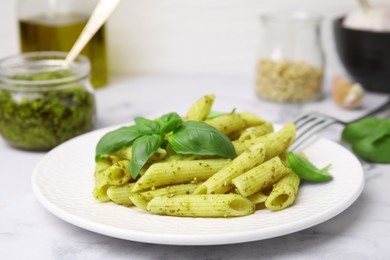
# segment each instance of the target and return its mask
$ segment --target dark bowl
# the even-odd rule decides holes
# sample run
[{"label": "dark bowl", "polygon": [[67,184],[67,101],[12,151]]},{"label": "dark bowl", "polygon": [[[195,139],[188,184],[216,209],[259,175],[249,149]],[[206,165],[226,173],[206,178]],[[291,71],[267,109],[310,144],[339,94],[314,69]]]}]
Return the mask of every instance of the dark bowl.
[{"label": "dark bowl", "polygon": [[390,93],[390,32],[377,32],[358,30],[346,28],[342,25],[343,17],[334,21],[333,28],[336,47],[339,57],[345,68],[352,78],[357,82],[361,83],[366,90],[385,93]]}]

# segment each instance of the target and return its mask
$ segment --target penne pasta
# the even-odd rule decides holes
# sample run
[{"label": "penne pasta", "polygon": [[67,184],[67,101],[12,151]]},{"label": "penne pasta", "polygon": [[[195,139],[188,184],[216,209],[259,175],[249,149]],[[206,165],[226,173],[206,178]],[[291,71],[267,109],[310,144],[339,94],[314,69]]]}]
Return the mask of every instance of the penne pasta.
[{"label": "penne pasta", "polygon": [[107,195],[111,200],[117,204],[126,206],[130,206],[133,204],[131,200],[129,199],[129,195],[134,185],[134,183],[129,183],[124,185],[118,186],[112,186],[107,189]]},{"label": "penne pasta", "polygon": [[240,154],[253,145],[259,143],[264,143],[266,152],[265,160],[275,157],[287,150],[292,143],[295,137],[295,127],[294,123],[288,123],[281,129],[277,132],[268,134],[264,136],[246,141],[233,141],[233,144],[237,153]]},{"label": "penne pasta", "polygon": [[208,124],[214,127],[226,135],[245,129],[246,125],[244,121],[240,116],[241,115],[233,113],[231,114],[227,114],[211,119],[204,121]]},{"label": "penne pasta", "polygon": [[267,189],[263,191],[259,191],[247,197],[247,198],[255,204],[257,204],[265,202],[271,190]]},{"label": "penne pasta", "polygon": [[177,195],[181,195],[190,194],[201,184],[199,183],[193,183],[188,184],[180,184],[157,189],[144,192],[136,193],[132,192],[128,193],[128,199],[136,206],[146,211],[147,205],[153,198],[160,196],[167,196],[171,197]]},{"label": "penne pasta", "polygon": [[100,161],[96,162],[95,166],[95,170],[94,173],[95,179],[98,175],[102,174],[100,173],[105,170],[111,166],[112,164],[109,158],[102,158]]},{"label": "penne pasta", "polygon": [[233,179],[232,183],[236,188],[240,194],[246,197],[251,195],[268,187],[269,187],[276,182],[290,171],[289,168],[285,167],[278,156],[271,159],[239,176]]},{"label": "penne pasta", "polygon": [[127,183],[131,178],[129,168],[129,161],[127,160],[123,160],[114,164],[101,172],[102,177],[108,185],[121,185]]},{"label": "penne pasta", "polygon": [[132,158],[132,146],[130,145],[125,147],[124,147],[116,152],[115,155],[119,157],[123,160],[131,160]]},{"label": "penne pasta", "polygon": [[227,159],[206,159],[200,160],[166,161],[152,164],[146,171],[144,175],[137,181],[133,189],[133,192],[149,189],[153,187],[157,187],[175,184],[186,183],[193,181],[204,181],[224,167],[229,160]]},{"label": "penne pasta", "polygon": [[207,117],[210,111],[214,101],[215,97],[215,95],[208,95],[203,97],[194,103],[189,110],[186,116],[184,116],[183,120],[188,121],[186,120],[202,121],[206,120]]},{"label": "penne pasta", "polygon": [[106,202],[110,201],[110,199],[107,194],[107,191],[110,186],[105,180],[106,179],[101,178],[101,176],[97,176],[96,178],[95,176],[95,185],[92,193],[96,200],[98,200],[101,202]]},{"label": "penne pasta", "polygon": [[[251,112],[236,113],[235,109],[229,113],[218,112],[210,113],[215,99],[215,95],[208,95],[199,99],[191,106],[186,115],[182,117],[175,113],[169,113],[153,121],[140,117],[134,126],[123,132],[119,131],[106,136],[104,142],[99,142],[96,148],[96,163],[94,171],[94,184],[93,195],[100,202],[112,202],[124,206],[134,206],[142,210],[155,214],[186,217],[230,217],[245,216],[266,208],[275,211],[285,209],[295,202],[298,192],[301,178],[291,170],[287,159],[288,149],[295,139],[296,132],[295,123],[288,123],[275,133],[273,123],[268,122]],[[190,120],[204,122],[218,129],[221,133],[203,123],[195,122],[184,122]],[[132,158],[133,150],[132,144],[136,150],[138,158]],[[129,167],[134,170],[132,180]],[[120,150],[108,154],[116,148]],[[142,143],[143,147],[136,145]]]},{"label": "penne pasta", "polygon": [[265,123],[265,120],[261,119],[260,117],[255,114],[251,112],[243,112],[239,114],[239,115],[244,122],[245,123],[245,127],[247,128],[261,125]]},{"label": "penne pasta", "polygon": [[233,179],[257,165],[263,162],[265,154],[264,144],[258,144],[249,148],[249,149],[233,160],[223,168],[204,182],[204,183],[195,190],[194,194],[220,194],[225,192],[231,189],[227,188],[230,187],[232,179]]},{"label": "penne pasta", "polygon": [[246,141],[248,140],[257,138],[273,132],[274,130],[273,126],[272,124],[268,122],[264,122],[263,124],[256,126],[248,130],[243,131],[239,136],[238,139],[238,141]]},{"label": "penne pasta", "polygon": [[286,208],[293,204],[297,195],[300,183],[300,177],[290,170],[288,174],[277,182],[274,186],[271,192],[265,202],[265,206],[269,209],[276,211],[277,210],[281,210]]},{"label": "penne pasta", "polygon": [[157,197],[151,200],[147,206],[148,211],[154,214],[188,217],[232,217],[243,216],[251,214],[254,212],[254,204],[248,199],[236,194],[221,194],[215,195],[179,195],[171,197],[167,196]]}]

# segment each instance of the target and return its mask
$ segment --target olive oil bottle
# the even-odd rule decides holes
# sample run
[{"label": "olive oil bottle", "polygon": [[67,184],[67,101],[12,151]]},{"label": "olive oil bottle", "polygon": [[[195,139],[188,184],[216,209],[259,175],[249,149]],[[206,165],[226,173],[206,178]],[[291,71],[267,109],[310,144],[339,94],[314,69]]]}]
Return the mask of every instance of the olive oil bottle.
[{"label": "olive oil bottle", "polygon": [[[43,51],[69,51],[79,36],[87,21],[88,17],[84,15],[72,14],[74,15],[69,15],[39,16],[19,19],[20,39],[22,52]],[[107,84],[108,79],[105,34],[105,29],[103,25],[86,46],[81,53],[87,56],[91,63],[91,83],[95,88],[99,88]]]}]

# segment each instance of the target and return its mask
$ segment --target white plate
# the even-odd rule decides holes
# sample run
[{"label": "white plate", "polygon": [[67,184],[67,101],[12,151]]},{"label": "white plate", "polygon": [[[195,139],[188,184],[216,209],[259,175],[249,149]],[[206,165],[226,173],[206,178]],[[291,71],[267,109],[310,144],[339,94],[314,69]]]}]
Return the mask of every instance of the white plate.
[{"label": "white plate", "polygon": [[110,236],[135,241],[162,244],[187,245],[212,245],[238,243],[265,239],[280,236],[308,228],[323,222],[339,214],[352,204],[359,197],[364,185],[364,176],[362,168],[358,160],[347,150],[341,146],[327,139],[319,139],[304,151],[315,165],[322,167],[329,163],[333,165],[331,172],[334,177],[332,181],[321,183],[303,183],[295,204],[289,208],[278,212],[272,212],[266,209],[258,211],[250,216],[234,218],[185,218],[153,215],[139,210],[133,207],[129,208],[110,203],[101,203],[95,200],[92,195],[93,186],[94,156],[95,146],[100,137],[110,129],[105,128],[77,137],[61,145],[49,152],[35,168],[32,179],[33,191],[42,205],[56,216],[70,223],[85,229]]}]

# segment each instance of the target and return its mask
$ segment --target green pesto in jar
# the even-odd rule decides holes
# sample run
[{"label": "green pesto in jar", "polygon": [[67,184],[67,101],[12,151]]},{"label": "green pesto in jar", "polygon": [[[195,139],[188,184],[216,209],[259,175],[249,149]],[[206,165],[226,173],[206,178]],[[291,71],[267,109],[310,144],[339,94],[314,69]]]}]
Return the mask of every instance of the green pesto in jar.
[{"label": "green pesto in jar", "polygon": [[10,88],[0,86],[0,133],[9,144],[18,148],[30,150],[47,150],[52,148],[75,136],[82,134],[92,129],[94,120],[95,110],[94,96],[85,86],[81,81],[75,81],[65,86],[58,86],[58,84],[49,85],[45,85],[44,90],[36,89],[39,85],[39,81],[45,81],[71,77],[72,73],[66,70],[60,70],[52,72],[43,72],[32,74],[21,74],[8,77],[12,80],[21,81],[36,81],[38,85],[33,85],[34,89],[30,91],[25,89],[19,91],[17,86]]}]

